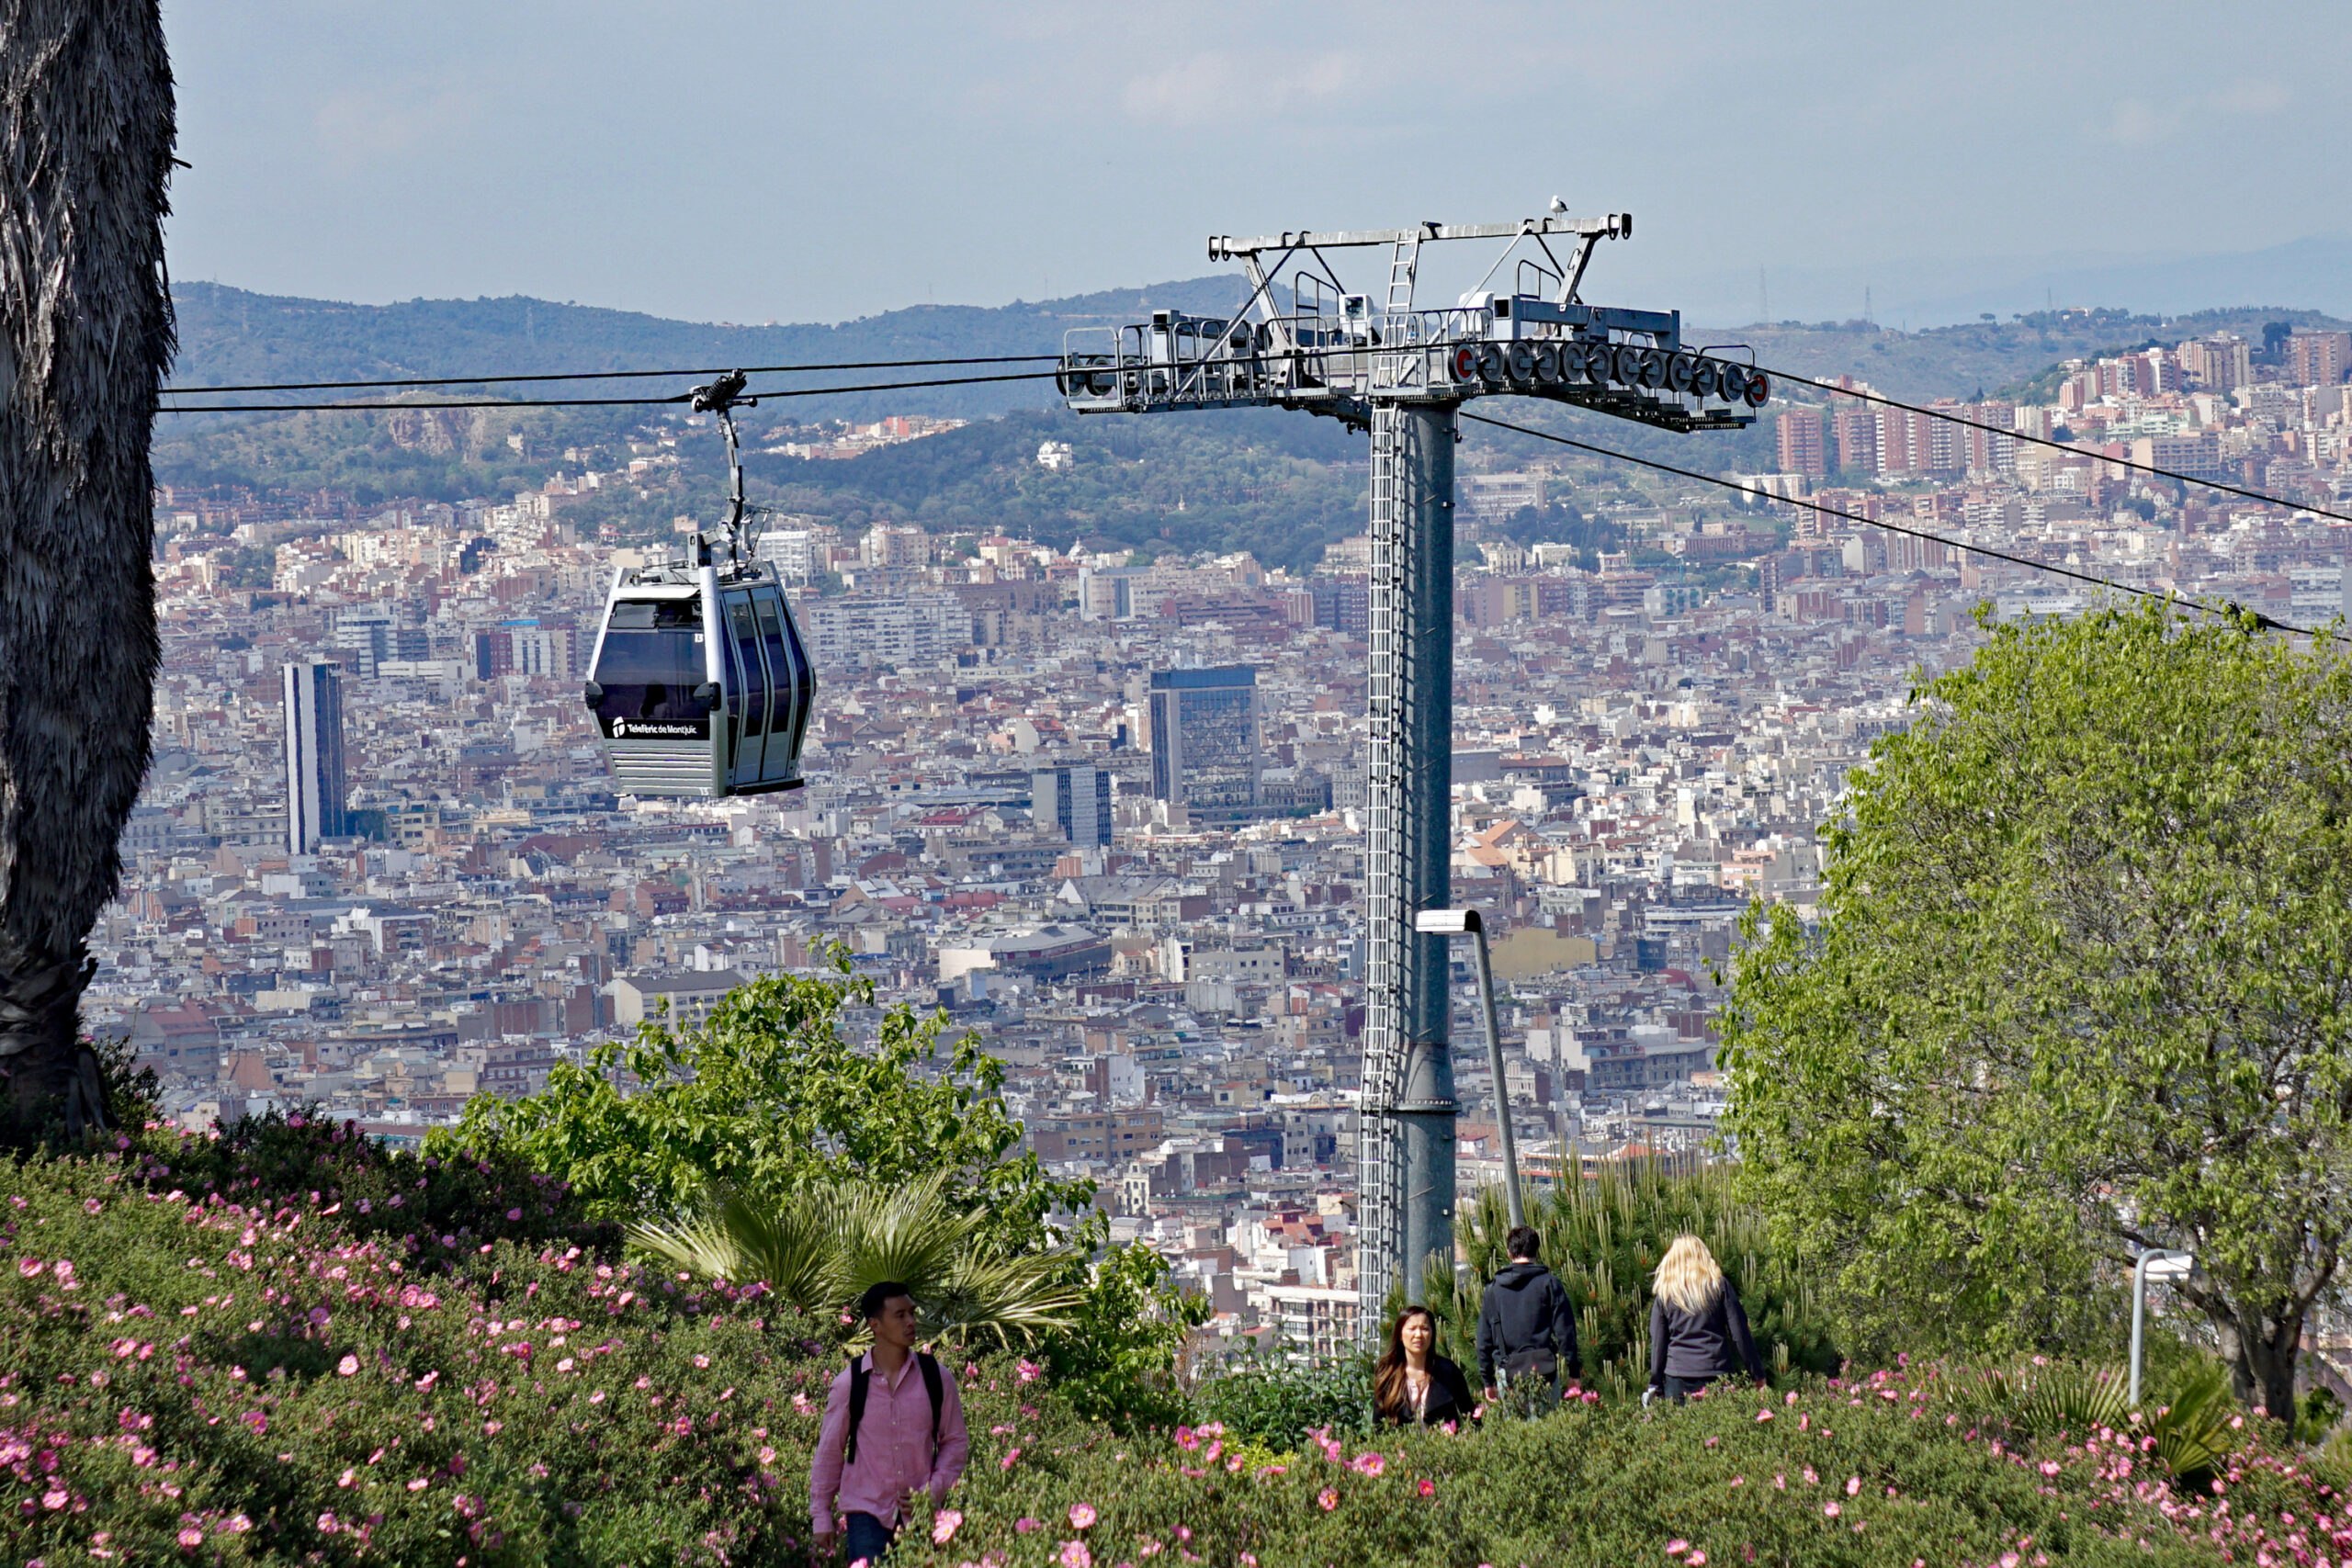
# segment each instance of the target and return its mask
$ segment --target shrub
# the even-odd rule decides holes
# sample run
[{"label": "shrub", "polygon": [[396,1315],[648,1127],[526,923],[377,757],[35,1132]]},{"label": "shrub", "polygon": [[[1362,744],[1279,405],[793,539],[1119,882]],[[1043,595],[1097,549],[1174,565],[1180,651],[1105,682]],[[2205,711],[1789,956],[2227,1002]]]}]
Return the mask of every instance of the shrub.
[{"label": "shrub", "polygon": [[[151,1163],[116,1156],[38,1159],[18,1167],[0,1218],[0,1561],[449,1564],[794,1564],[806,1561],[805,1475],[835,1359],[816,1330],[757,1287],[736,1291],[600,1260],[573,1246],[492,1239],[412,1261],[404,1235],[356,1231],[351,1203],[150,1186]],[[1036,1366],[950,1357],[973,1433],[973,1463],[946,1511],[916,1503],[897,1560],[904,1565],[1188,1562],[1310,1568],[1383,1564],[1815,1563],[1864,1567],[2050,1560],[2096,1564],[2341,1561],[2352,1547],[2329,1456],[2313,1471],[2250,1423],[2199,1491],[2171,1482],[2148,1434],[2016,1433],[1969,1418],[1966,1373],[1929,1369],[1709,1395],[1679,1409],[1611,1401],[1462,1432],[1356,1433],[1341,1416],[1362,1407],[1361,1369],[1257,1372],[1210,1386],[1202,1397],[1257,1422],[1128,1437],[1080,1417]]]},{"label": "shrub", "polygon": [[1305,1368],[1278,1365],[1249,1367],[1204,1382],[1195,1393],[1195,1406],[1203,1419],[1217,1425],[1237,1437],[1285,1451],[1302,1448],[1316,1431],[1361,1436],[1374,1430],[1370,1358],[1361,1357]]},{"label": "shrub", "polygon": [[1174,1286],[1167,1261],[1148,1246],[1137,1244],[1111,1248],[1093,1268],[1079,1303],[1075,1322],[1047,1340],[1043,1359],[1059,1392],[1080,1416],[1107,1422],[1119,1430],[1173,1426],[1188,1414],[1188,1405],[1175,1373],[1187,1338],[1210,1314],[1210,1303]]},{"label": "shrub", "polygon": [[573,1245],[608,1256],[619,1246],[619,1227],[593,1220],[568,1182],[535,1169],[513,1151],[492,1146],[484,1152],[453,1142],[438,1156],[394,1151],[363,1135],[354,1123],[322,1119],[312,1107],[238,1120],[213,1134],[188,1134],[157,1125],[115,1140],[125,1175],[155,1191],[177,1188],[200,1197],[218,1196],[249,1209],[284,1206],[340,1212],[344,1230],[398,1242],[412,1266],[447,1260],[492,1240]]},{"label": "shrub", "polygon": [[1854,1383],[1805,1379],[1803,1387],[1765,1393],[1727,1390],[1679,1408],[1582,1403],[1538,1421],[1495,1421],[1459,1435],[1413,1431],[1306,1444],[1303,1455],[1271,1457],[1213,1426],[1129,1445],[1103,1442],[1035,1453],[957,1496],[952,1539],[937,1546],[921,1517],[895,1560],[904,1564],[1141,1562],[1148,1557],[1284,1568],[1463,1564],[1796,1563],[1871,1568],[2047,1562],[2114,1565],[2331,1561],[2352,1544],[2338,1498],[2289,1458],[2250,1450],[2216,1477],[2221,1490],[2189,1495],[2148,1473],[2137,1447],[2101,1439],[2020,1447],[1965,1424],[1935,1377],[1895,1374]]},{"label": "shrub", "polygon": [[850,1309],[871,1286],[889,1280],[908,1287],[922,1311],[927,1331],[1003,1345],[1032,1346],[1042,1334],[1069,1327],[1081,1293],[1069,1280],[1077,1259],[1051,1253],[997,1254],[983,1244],[984,1216],[954,1208],[942,1194],[943,1174],[888,1188],[853,1179],[812,1186],[784,1198],[762,1201],[722,1190],[713,1193],[702,1213],[687,1223],[634,1224],[629,1242],[661,1262],[740,1283],[762,1281],[794,1309],[823,1320],[850,1320]]},{"label": "shrub", "polygon": [[[0,1234],[0,1559],[426,1563],[796,1562],[806,1537],[806,1475],[828,1383],[839,1368],[805,1320],[779,1312],[763,1290],[704,1286],[605,1262],[574,1247],[488,1240],[417,1268],[400,1236],[357,1232],[352,1202],[252,1202],[250,1191],[151,1190],[129,1153],[107,1159],[35,1160],[18,1168]],[[1069,1416],[1055,1405],[1043,1423],[1020,1414],[1024,1387],[1008,1369],[997,1387],[959,1356],[979,1466]]]},{"label": "shrub", "polygon": [[2153,1438],[2153,1452],[2175,1479],[2198,1491],[2239,1450],[2244,1421],[2231,1402],[2226,1367],[2210,1359],[2190,1364],[2160,1393],[2153,1383],[2143,1385],[2143,1409],[2135,1413],[2130,1405],[2128,1375],[2120,1369],[2098,1369],[2074,1363],[2041,1361],[2012,1371],[1987,1371],[1963,1382],[1957,1391],[1959,1409],[1985,1423],[2024,1438],[2059,1439],[2120,1433]]},{"label": "shrub", "polygon": [[871,979],[851,975],[846,955],[837,951],[838,977],[765,976],[731,991],[703,1021],[677,1031],[649,1019],[630,1043],[596,1045],[585,1065],[558,1064],[543,1093],[512,1101],[477,1095],[455,1132],[435,1130],[426,1150],[503,1147],[575,1185],[597,1217],[623,1222],[692,1214],[713,1185],[777,1201],[806,1187],[858,1179],[887,1187],[942,1174],[950,1204],[983,1217],[989,1247],[1006,1253],[1035,1251],[1061,1240],[1056,1215],[1080,1214],[1082,1241],[1100,1239],[1091,1182],[1051,1179],[1033,1153],[1017,1153],[1023,1129],[1001,1102],[1002,1063],[986,1055],[972,1033],[944,1043],[945,1014],[895,1007],[881,1011],[870,1049],[843,1033],[844,1012],[875,1004]]}]

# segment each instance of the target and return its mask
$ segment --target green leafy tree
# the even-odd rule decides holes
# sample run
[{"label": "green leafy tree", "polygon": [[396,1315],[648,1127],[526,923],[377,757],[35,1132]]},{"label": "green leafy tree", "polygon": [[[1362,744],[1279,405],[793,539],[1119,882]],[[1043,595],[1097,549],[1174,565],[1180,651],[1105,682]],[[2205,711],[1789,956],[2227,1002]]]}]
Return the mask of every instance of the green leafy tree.
[{"label": "green leafy tree", "polygon": [[1786,1236],[1834,1272],[1853,1340],[1865,1346],[2114,1349],[2130,1258],[2149,1245],[2192,1249],[2199,1268],[2179,1292],[2211,1326],[2243,1401],[2290,1414],[2298,1347],[2314,1310],[2335,1296],[2352,1202],[2345,1179],[2352,1095],[2352,661],[2332,647],[2305,652],[2245,621],[2188,625],[2153,604],[2066,621],[1998,626],[1973,663],[1920,689],[1911,728],[1880,741],[1828,837],[1819,924],[1810,931],[1786,908],[1750,912],[1723,1025],[1745,1181]]},{"label": "green leafy tree", "polygon": [[[598,1217],[627,1221],[694,1213],[715,1184],[756,1197],[780,1197],[811,1185],[855,1179],[884,1186],[942,1176],[944,1199],[955,1210],[986,1214],[980,1242],[1002,1252],[1035,1251],[1055,1240],[1054,1215],[1086,1212],[1092,1184],[1050,1179],[1033,1153],[1015,1153],[1023,1128],[1006,1112],[1000,1093],[1003,1065],[981,1051],[974,1035],[943,1045],[944,1014],[919,1015],[902,1005],[882,1013],[871,1048],[854,1046],[842,1032],[844,1009],[873,1006],[873,987],[837,955],[837,977],[769,976],[726,996],[703,1023],[679,1032],[649,1019],[631,1042],[600,1044],[584,1065],[559,1064],[543,1093],[514,1101],[478,1096],[446,1141],[452,1148],[494,1141],[571,1182]],[[1076,1227],[1085,1239],[1099,1228],[1091,1223]]]},{"label": "green leafy tree", "polygon": [[1166,1260],[1147,1245],[1135,1244],[1109,1249],[1093,1269],[1071,1325],[1047,1343],[1044,1359],[1056,1382],[1080,1414],[1127,1428],[1139,1425],[1167,1425],[1182,1418],[1187,1405],[1177,1378],[1187,1340],[1213,1314],[1208,1300],[1180,1289]]}]

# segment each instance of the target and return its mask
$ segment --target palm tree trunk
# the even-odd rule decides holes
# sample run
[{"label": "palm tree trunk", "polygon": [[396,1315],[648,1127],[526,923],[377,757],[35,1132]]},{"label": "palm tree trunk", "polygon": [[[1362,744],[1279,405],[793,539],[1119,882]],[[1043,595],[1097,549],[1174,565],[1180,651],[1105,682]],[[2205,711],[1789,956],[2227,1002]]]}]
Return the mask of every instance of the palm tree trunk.
[{"label": "palm tree trunk", "polygon": [[175,344],[162,235],[175,132],[173,88],[157,0],[0,0],[0,1070],[8,1079],[0,1114],[18,1133],[63,1119],[72,1132],[104,1117],[96,1062],[78,1032],[78,1004],[91,970],[84,942],[120,876],[118,840],[145,773],[158,645],[153,598],[151,432],[159,386]]}]

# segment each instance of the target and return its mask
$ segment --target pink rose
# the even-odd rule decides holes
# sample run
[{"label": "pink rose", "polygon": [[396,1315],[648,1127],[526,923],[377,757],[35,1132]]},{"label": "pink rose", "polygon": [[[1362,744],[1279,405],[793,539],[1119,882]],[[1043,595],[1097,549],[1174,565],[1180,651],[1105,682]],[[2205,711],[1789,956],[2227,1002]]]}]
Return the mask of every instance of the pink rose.
[{"label": "pink rose", "polygon": [[964,1515],[959,1511],[946,1508],[935,1516],[932,1534],[934,1544],[944,1545],[952,1540],[962,1523]]},{"label": "pink rose", "polygon": [[1068,1511],[1068,1517],[1072,1529],[1082,1531],[1090,1528],[1097,1521],[1098,1516],[1096,1509],[1089,1503],[1080,1502],[1070,1506]]}]

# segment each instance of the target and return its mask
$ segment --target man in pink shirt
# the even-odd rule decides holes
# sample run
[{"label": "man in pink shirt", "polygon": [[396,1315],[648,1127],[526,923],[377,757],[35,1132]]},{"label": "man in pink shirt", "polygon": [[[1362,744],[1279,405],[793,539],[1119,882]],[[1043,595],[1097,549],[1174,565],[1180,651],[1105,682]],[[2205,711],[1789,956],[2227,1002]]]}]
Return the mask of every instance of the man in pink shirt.
[{"label": "man in pink shirt", "polygon": [[831,1384],[812,1468],[810,1489],[812,1526],[819,1552],[831,1551],[838,1523],[851,1559],[877,1564],[888,1551],[899,1526],[902,1504],[919,1489],[928,1489],[936,1506],[961,1476],[968,1458],[968,1438],[958,1391],[932,1356],[913,1350],[919,1329],[918,1313],[907,1285],[889,1281],[870,1286],[858,1303],[875,1341],[871,1352],[854,1359]]}]

